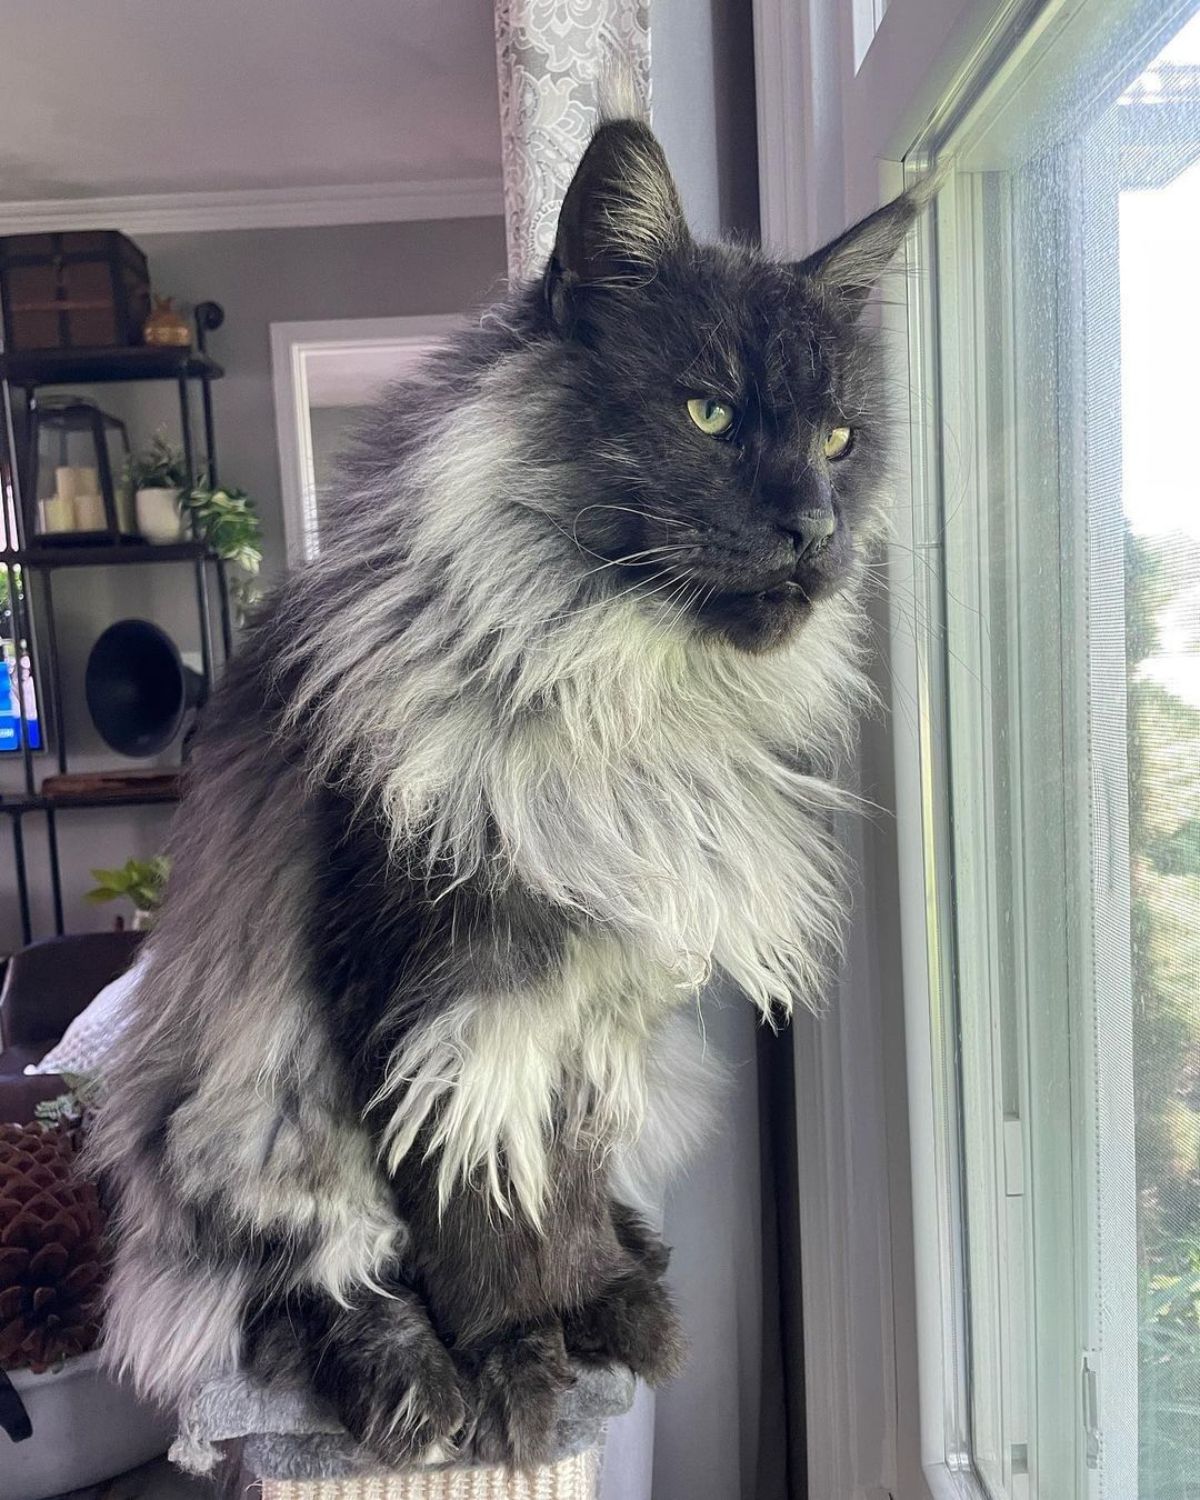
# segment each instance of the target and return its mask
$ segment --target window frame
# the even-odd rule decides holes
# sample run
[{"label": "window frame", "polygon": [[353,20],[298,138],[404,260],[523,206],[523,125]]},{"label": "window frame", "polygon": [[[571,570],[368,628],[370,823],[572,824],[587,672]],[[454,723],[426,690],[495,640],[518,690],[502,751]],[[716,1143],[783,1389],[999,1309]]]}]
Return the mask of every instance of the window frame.
[{"label": "window frame", "polygon": [[[892,646],[912,652],[923,693],[915,796],[923,810],[924,945],[933,958],[932,1013],[924,1017],[920,990],[907,992],[910,1048],[925,1048],[935,1082],[933,1150],[914,1171],[925,1186],[918,1217],[937,1244],[945,1466],[958,1475],[971,1466],[988,1494],[1021,1497],[1036,1478],[1040,1494],[1078,1494],[1081,1468],[1076,1359],[1085,1315],[1077,1257],[1080,1057],[1071,998],[1078,996],[1076,894],[1061,881],[1087,788],[1065,740],[1073,720],[1060,698],[1059,662],[1074,633],[1065,617],[1083,595],[1039,563],[1062,557],[1061,455],[1044,415],[1057,392],[1057,370],[1035,368],[1045,343],[1021,339],[1019,276],[1013,276],[1012,180],[998,172],[950,179],[919,237],[916,258],[930,270],[918,280],[910,335],[915,472],[908,534],[897,544],[924,560],[914,585],[920,629],[905,621]],[[928,1443],[938,1447],[938,1413],[927,1409]],[[913,947],[920,941],[915,912],[906,929]]]},{"label": "window frame", "polygon": [[[1018,524],[1013,566],[1017,577],[1042,578],[1016,610],[1021,629],[1036,646],[1019,645],[1015,676],[1034,712],[1010,712],[1011,738],[1042,774],[1014,776],[1023,804],[1013,871],[1028,889],[1015,921],[1023,962],[1012,983],[1022,1014],[1024,1242],[1030,1293],[1025,1330],[1028,1395],[1026,1447],[1041,1493],[1132,1495],[1138,1486],[1138,1335],[1130,903],[1126,786],[1124,595],[1100,587],[1125,542],[1119,485],[1111,484],[1115,423],[1084,421],[1084,409],[1108,383],[1107,410],[1122,407],[1110,334],[1119,327],[1117,252],[1121,166],[1107,166],[1095,136],[1124,78],[1136,76],[1193,8],[1190,4],[1140,0],[1114,19],[1102,10],[1050,3],[1018,33],[997,31],[997,62],[977,69],[990,84],[1010,55],[1049,46],[1020,85],[1054,94],[1062,62],[1080,79],[1082,104],[1069,142],[1054,148],[1055,173],[1080,211],[1048,210],[1043,185],[1032,189],[1039,219],[1052,212],[1062,248],[1046,373],[1011,358],[1011,422],[1022,434],[1022,460],[1008,481]],[[949,255],[935,279],[917,276],[911,300],[944,321],[964,257]],[[924,172],[944,141],[955,152],[954,127],[979,96],[965,93],[958,111],[931,125],[914,147],[907,166]],[[939,235],[955,234],[955,177],[917,237],[932,261]],[[1046,316],[1016,287],[1007,311],[1015,349],[1036,347],[1046,331],[1022,329],[1022,318]],[[1030,439],[1065,402],[1060,430],[1084,435],[1078,444]],[[929,790],[933,756],[922,767],[927,805],[942,796],[961,828],[964,799]],[[943,678],[930,695],[931,712],[945,699],[946,653],[965,649],[952,631],[938,655]],[[910,372],[934,370],[918,335],[909,339]],[[1015,216],[1023,168],[995,176],[1008,184],[1008,215]],[[962,666],[983,676],[991,650],[981,638]],[[962,433],[981,405],[972,394],[958,405],[957,428]],[[919,398],[910,412],[913,430],[931,426],[931,413]],[[933,875],[951,890],[962,871],[952,863]],[[1033,475],[1053,475],[1044,496],[1029,495]],[[953,710],[942,721],[952,744],[962,729]],[[1036,565],[1048,554],[1061,562],[1052,580]],[[940,393],[956,386],[943,368],[932,377]],[[977,1318],[969,1358],[973,1367],[982,1342]],[[964,345],[991,349],[993,331]],[[1089,872],[1064,888],[1063,869]],[[1014,1478],[1006,1469],[1000,1493],[1014,1494]],[[1047,788],[1045,766],[1059,767]],[[919,476],[914,497],[929,488]],[[962,925],[958,909],[944,919]],[[988,749],[974,761],[990,766]]]},{"label": "window frame", "polygon": [[[926,910],[925,891],[947,891],[952,863],[946,837],[926,818],[931,798],[947,785],[943,746],[903,730],[904,705],[920,705],[925,726],[943,665],[930,659],[928,631],[914,631],[899,590],[890,589],[876,684],[893,705],[892,729],[864,726],[859,784],[896,816],[894,841],[876,825],[851,832],[849,843],[859,866],[849,951],[829,1017],[796,1026],[799,1139],[813,1143],[812,1160],[801,1163],[801,1232],[804,1263],[810,1466],[814,1492],[834,1496],[983,1497],[984,1490],[947,1436],[963,1433],[968,1400],[962,1338],[962,1269],[947,1246],[944,1224],[958,1215],[939,1122],[956,1114],[955,1081],[930,1043],[930,1015],[946,1015],[947,954],[929,941],[931,921],[952,933],[945,911]],[[754,0],[763,243],[792,257],[803,254],[891,195],[982,95],[996,59],[1071,19],[1073,0],[890,0],[864,52],[862,4]],[[1063,1315],[1077,1319],[1082,1360],[1070,1373],[1059,1407],[1085,1440],[1079,1412],[1103,1332],[1087,1289],[1078,1287]],[[928,307],[912,326],[903,299],[880,308],[901,383],[928,352],[934,332]],[[925,412],[912,412],[910,455],[900,454],[896,526],[909,527],[933,457]],[[906,537],[886,558],[890,577],[914,584],[936,628],[941,604]],[[936,230],[925,223],[908,247],[908,284],[920,286],[936,252]],[[1096,1213],[1096,1181],[1074,1186],[1069,1214]],[[1087,1048],[1071,1034],[1073,1076],[1090,1086],[1107,1086],[1085,1069]],[[1071,1144],[1078,1164],[1120,1147],[1075,1139]],[[1025,1041],[1028,1054],[1048,1056],[1065,1038],[1042,1033]],[[1136,4],[1123,34],[1132,56],[1147,4]],[[853,1197],[840,1190],[843,1172],[865,1163]],[[1027,1135],[1017,1148],[1027,1192],[1032,1189]],[[912,1149],[902,1163],[894,1147],[899,1134]],[[1059,935],[1062,963],[1080,964]],[[859,1245],[866,1239],[868,1267],[861,1282]],[[844,1305],[847,1281],[855,1285],[855,1308]],[[919,1393],[915,1454],[911,1401]],[[862,1442],[864,1427],[883,1435],[874,1445]],[[1115,1095],[1108,1105],[1109,1125],[1119,1124]],[[899,932],[889,919],[892,900],[901,911]],[[1064,829],[1064,837],[1087,838],[1087,828]],[[882,1376],[871,1362],[882,1355],[890,1364]]]}]

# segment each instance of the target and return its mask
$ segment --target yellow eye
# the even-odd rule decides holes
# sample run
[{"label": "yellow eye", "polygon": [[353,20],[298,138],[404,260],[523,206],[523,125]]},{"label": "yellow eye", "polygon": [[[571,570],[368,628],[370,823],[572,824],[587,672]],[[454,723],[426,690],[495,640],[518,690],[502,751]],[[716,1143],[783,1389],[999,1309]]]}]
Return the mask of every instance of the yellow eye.
[{"label": "yellow eye", "polygon": [[843,425],[831,428],[824,439],[823,450],[826,457],[830,460],[836,460],[845,456],[850,450],[853,444],[854,433],[851,427]]},{"label": "yellow eye", "polygon": [[687,403],[687,411],[692,421],[699,430],[709,436],[720,436],[729,431],[735,421],[735,412],[732,407],[714,397],[690,399]]}]

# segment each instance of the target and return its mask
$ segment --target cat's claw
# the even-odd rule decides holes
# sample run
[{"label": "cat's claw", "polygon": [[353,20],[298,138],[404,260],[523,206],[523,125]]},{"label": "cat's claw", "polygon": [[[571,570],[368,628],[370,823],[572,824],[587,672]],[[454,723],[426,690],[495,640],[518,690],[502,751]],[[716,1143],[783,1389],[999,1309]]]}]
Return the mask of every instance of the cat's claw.
[{"label": "cat's claw", "polygon": [[418,1362],[405,1361],[405,1367],[363,1389],[358,1399],[350,1398],[342,1404],[341,1413],[349,1431],[389,1468],[401,1468],[418,1463],[453,1458],[467,1417],[466,1405],[452,1361],[444,1351],[424,1350]]},{"label": "cat's claw", "polygon": [[502,1463],[515,1468],[529,1468],[552,1458],[562,1398],[577,1380],[567,1354],[561,1326],[554,1324],[508,1337],[492,1346],[474,1368],[475,1411],[471,1434],[474,1455],[483,1462]]}]

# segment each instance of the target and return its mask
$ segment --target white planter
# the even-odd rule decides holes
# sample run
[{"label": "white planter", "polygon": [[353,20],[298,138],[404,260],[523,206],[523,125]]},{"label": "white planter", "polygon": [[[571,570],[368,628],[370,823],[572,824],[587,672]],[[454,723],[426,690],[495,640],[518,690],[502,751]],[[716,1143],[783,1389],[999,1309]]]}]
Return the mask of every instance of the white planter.
[{"label": "white planter", "polygon": [[177,542],[184,537],[184,522],[178,507],[179,489],[154,488],[140,488],[135,493],[137,528],[148,541],[163,544]]},{"label": "white planter", "polygon": [[30,1438],[15,1444],[0,1429],[0,1492],[6,1500],[40,1500],[105,1481],[164,1453],[174,1436],[174,1417],[136,1398],[128,1386],[115,1380],[101,1366],[98,1351],[68,1360],[60,1371],[37,1375],[25,1370],[10,1372],[10,1378],[29,1415],[33,1431]]}]

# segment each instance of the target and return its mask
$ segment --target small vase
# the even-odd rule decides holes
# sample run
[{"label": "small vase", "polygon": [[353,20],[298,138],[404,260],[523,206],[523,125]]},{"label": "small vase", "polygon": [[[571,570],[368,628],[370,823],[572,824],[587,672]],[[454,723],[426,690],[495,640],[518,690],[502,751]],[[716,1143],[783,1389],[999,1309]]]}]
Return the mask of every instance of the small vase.
[{"label": "small vase", "polygon": [[173,306],[173,298],[153,295],[154,309],[147,318],[143,326],[143,337],[147,346],[188,347],[191,343],[191,333],[186,317]]},{"label": "small vase", "polygon": [[184,534],[184,522],[178,507],[179,489],[157,488],[142,488],[137,490],[135,499],[138,529],[149,542],[161,544],[180,542]]},{"label": "small vase", "polygon": [[132,924],[133,931],[148,931],[153,927],[155,919],[155,912],[139,908],[135,908]]}]

